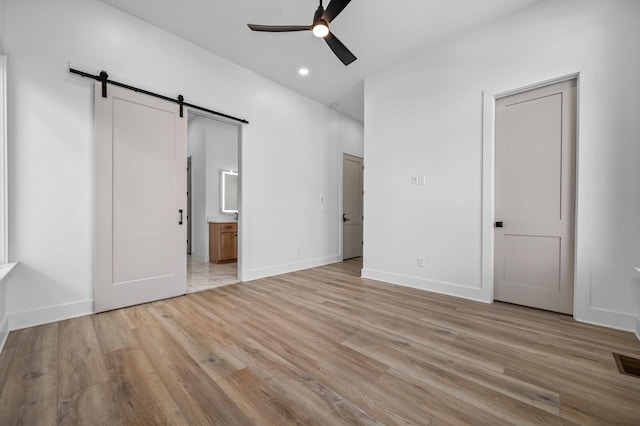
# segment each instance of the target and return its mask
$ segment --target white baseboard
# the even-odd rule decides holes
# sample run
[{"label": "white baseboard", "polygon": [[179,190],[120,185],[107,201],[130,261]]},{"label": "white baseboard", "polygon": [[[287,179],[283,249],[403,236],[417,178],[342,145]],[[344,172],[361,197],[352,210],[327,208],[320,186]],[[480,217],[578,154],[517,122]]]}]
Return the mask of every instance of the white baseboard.
[{"label": "white baseboard", "polygon": [[[420,278],[362,268],[361,274],[362,278],[370,279],[390,284],[404,286],[432,292],[487,303],[493,302],[487,296],[487,292],[483,292],[480,288],[465,286],[452,283],[428,280]],[[579,309],[579,307],[574,314],[574,319],[580,322],[630,332],[634,332],[640,341],[640,317],[636,317],[632,315],[596,308]]]},{"label": "white baseboard", "polygon": [[270,267],[260,268],[247,271],[242,275],[243,281],[249,281],[283,274],[316,267],[343,261],[341,255],[334,255],[336,256],[331,256],[313,259]]},{"label": "white baseboard", "polygon": [[581,322],[594,325],[630,332],[637,332],[638,327],[637,324],[638,319],[634,315],[611,311],[606,309],[590,307],[584,308],[577,307],[574,312],[574,319]]},{"label": "white baseboard", "polygon": [[7,316],[4,316],[0,322],[0,351],[1,353],[3,349],[7,339],[9,332],[9,320]]},{"label": "white baseboard", "polygon": [[29,327],[41,325],[82,316],[89,315],[94,313],[94,300],[84,300],[77,302],[33,310],[14,313],[9,315],[9,330],[16,330]]},{"label": "white baseboard", "polygon": [[192,251],[191,256],[199,261],[204,262],[209,262],[209,259],[204,255],[203,255],[193,252]]},{"label": "white baseboard", "polygon": [[16,266],[18,262],[12,262],[0,266],[0,285],[3,286],[0,290],[0,302],[4,305],[2,309],[4,313],[0,321],[0,352],[2,351],[10,330],[9,325],[9,317],[6,313],[6,307],[8,306],[8,302],[6,300],[6,284],[7,283],[3,282],[5,278]]},{"label": "white baseboard", "polygon": [[480,286],[476,287],[440,281],[429,280],[421,278],[363,268],[361,272],[361,277],[390,284],[403,286],[466,299],[486,303],[492,303],[487,296],[487,292],[482,290]]}]

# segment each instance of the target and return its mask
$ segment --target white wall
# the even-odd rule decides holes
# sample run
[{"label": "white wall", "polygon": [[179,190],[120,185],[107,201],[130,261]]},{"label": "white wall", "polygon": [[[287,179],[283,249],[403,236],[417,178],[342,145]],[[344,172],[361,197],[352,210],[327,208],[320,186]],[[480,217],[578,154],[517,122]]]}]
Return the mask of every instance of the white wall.
[{"label": "white wall", "polygon": [[[5,198],[6,194],[6,163],[5,159],[6,155],[6,143],[5,122],[6,118],[5,109],[5,86],[6,82],[5,78],[6,56],[0,56],[0,264],[6,263],[6,210]],[[7,264],[0,267],[0,350],[2,349],[9,332],[9,324],[7,312],[6,281],[3,280],[4,276],[1,270],[7,268]],[[0,22],[2,22],[2,11],[3,4],[0,2]],[[0,29],[0,34],[2,34],[2,29]]]},{"label": "white wall", "polygon": [[9,332],[9,324],[7,312],[6,286],[4,282],[0,282],[0,351],[1,351],[8,336]]},{"label": "white wall", "polygon": [[228,170],[238,171],[239,127],[234,125],[210,119],[206,119],[206,161],[207,165],[206,174],[206,208],[208,217],[213,217],[224,218],[233,220],[235,215],[231,214],[223,214],[220,201],[221,183],[221,170]]},{"label": "white wall", "polygon": [[[10,181],[10,259],[21,261],[8,280],[7,294],[11,328],[16,328],[92,312],[93,306],[92,269],[93,231],[93,82],[68,74],[68,62],[94,70],[107,69],[111,78],[169,95],[184,95],[186,101],[250,120],[242,130],[241,163],[242,209],[240,235],[242,252],[241,275],[244,279],[340,260],[338,193],[342,146],[362,149],[363,125],[264,78],[95,0],[22,1],[6,0],[6,46],[8,56]],[[332,202],[329,213],[322,216],[317,202],[324,193]]]},{"label": "white wall", "polygon": [[[640,86],[637,79],[640,74],[640,1],[555,0],[542,2],[507,19],[456,39],[365,80],[365,181],[364,276],[484,301],[492,300],[491,283],[482,283],[482,228],[493,219],[482,215],[483,189],[483,92],[514,89],[581,71],[579,108],[577,253],[575,318],[627,330],[634,329],[639,288],[633,284],[633,267],[640,259],[640,192],[637,187],[640,180],[640,119]],[[426,186],[411,186],[411,175],[426,174]],[[425,268],[416,267],[416,256],[426,257]]]},{"label": "white wall", "polygon": [[5,0],[0,0],[0,54],[4,54],[5,53],[4,48],[4,43],[3,41],[5,37]]},{"label": "white wall", "polygon": [[191,157],[191,199],[192,203],[191,210],[191,222],[192,230],[191,241],[192,255],[202,261],[208,261],[208,229],[206,215],[206,132],[203,124],[204,118],[198,117],[189,120],[188,125],[188,153]]}]

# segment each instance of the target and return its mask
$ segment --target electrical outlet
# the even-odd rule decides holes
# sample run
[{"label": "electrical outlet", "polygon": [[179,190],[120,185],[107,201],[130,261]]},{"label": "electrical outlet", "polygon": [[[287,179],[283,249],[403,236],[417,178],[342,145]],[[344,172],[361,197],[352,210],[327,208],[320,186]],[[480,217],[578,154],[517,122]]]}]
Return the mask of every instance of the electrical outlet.
[{"label": "electrical outlet", "polygon": [[418,183],[418,176],[412,176],[412,185],[417,185]]},{"label": "electrical outlet", "polygon": [[425,185],[426,177],[425,175],[419,175],[418,178],[418,185]]},{"label": "electrical outlet", "polygon": [[417,266],[420,267],[424,267],[424,261],[425,261],[424,257],[417,257]]}]

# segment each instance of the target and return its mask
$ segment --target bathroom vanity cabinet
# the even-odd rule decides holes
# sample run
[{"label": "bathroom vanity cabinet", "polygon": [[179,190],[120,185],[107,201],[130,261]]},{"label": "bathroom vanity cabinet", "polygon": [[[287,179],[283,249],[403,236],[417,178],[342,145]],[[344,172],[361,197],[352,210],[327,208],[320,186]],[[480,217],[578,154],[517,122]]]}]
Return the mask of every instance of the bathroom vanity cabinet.
[{"label": "bathroom vanity cabinet", "polygon": [[237,261],[237,223],[233,222],[227,222],[219,223],[209,223],[209,244],[210,262],[215,263],[228,263]]}]

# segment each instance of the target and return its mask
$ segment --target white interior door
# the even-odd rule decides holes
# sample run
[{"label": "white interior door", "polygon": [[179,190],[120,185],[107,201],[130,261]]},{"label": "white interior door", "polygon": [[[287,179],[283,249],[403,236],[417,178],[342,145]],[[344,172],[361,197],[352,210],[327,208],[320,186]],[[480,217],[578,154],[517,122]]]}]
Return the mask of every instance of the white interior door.
[{"label": "white interior door", "polygon": [[576,80],[571,80],[496,100],[495,240],[494,297],[499,300],[559,312],[571,314],[573,310],[575,163],[576,111]]},{"label": "white interior door", "polygon": [[94,283],[95,310],[98,312],[180,295],[186,293],[186,194],[186,163],[187,119],[179,116],[179,105],[114,86],[108,86],[108,98],[102,98],[100,82],[95,84],[95,135],[96,139],[95,160],[95,212]]},{"label": "white interior door", "polygon": [[363,202],[363,162],[362,158],[357,157],[343,153],[343,259],[353,258],[362,256],[362,241],[363,229],[362,224]]}]

